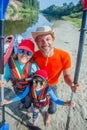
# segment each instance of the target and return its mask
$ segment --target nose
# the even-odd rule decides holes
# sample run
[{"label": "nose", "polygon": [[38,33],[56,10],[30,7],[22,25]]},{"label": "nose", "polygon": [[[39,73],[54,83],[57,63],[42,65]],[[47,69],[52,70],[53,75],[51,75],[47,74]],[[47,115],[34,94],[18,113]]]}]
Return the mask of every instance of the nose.
[{"label": "nose", "polygon": [[46,45],[47,43],[46,39],[43,39],[42,42],[42,44]]},{"label": "nose", "polygon": [[23,51],[25,52],[22,54],[27,55],[27,51]]},{"label": "nose", "polygon": [[39,82],[37,82],[36,87],[36,88],[40,88],[41,86]]},{"label": "nose", "polygon": [[37,86],[40,86],[40,82],[37,82]]}]

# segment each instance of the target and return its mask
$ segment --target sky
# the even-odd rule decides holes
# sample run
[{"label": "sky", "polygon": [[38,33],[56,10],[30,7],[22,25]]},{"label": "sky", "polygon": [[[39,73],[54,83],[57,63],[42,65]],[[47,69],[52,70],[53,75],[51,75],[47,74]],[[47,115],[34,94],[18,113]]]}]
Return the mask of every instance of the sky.
[{"label": "sky", "polygon": [[72,3],[77,4],[79,0],[38,0],[40,3],[40,8],[41,10],[46,8],[54,4],[57,6],[62,6],[63,3],[65,3],[69,4],[70,2],[74,2]]}]

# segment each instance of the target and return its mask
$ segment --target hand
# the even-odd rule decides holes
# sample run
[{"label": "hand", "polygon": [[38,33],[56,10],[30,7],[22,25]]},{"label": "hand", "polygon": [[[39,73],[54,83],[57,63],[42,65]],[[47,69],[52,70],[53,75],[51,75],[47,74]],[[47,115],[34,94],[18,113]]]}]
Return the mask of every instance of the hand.
[{"label": "hand", "polygon": [[0,79],[0,87],[4,87],[5,83],[5,81],[1,81]]},{"label": "hand", "polygon": [[0,105],[3,106],[3,105],[12,103],[12,100],[5,100],[2,102],[0,102]]},{"label": "hand", "polygon": [[81,89],[80,85],[78,83],[76,84],[72,83],[71,88],[72,91],[76,93],[79,93]]},{"label": "hand", "polygon": [[75,103],[74,103],[70,101],[66,101],[65,103],[64,101],[64,105],[68,106],[75,107]]}]

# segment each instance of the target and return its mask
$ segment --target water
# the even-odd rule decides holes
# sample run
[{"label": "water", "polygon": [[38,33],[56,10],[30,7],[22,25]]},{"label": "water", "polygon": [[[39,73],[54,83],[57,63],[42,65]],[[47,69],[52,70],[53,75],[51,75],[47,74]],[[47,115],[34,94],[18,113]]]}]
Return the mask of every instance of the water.
[{"label": "water", "polygon": [[30,27],[27,28],[25,32],[21,34],[24,38],[33,37],[30,35],[32,34],[30,33],[35,31],[37,27],[41,26],[46,25],[52,26],[53,24],[53,23],[48,21],[46,18],[47,17],[45,17],[41,14],[39,14],[38,21]]},{"label": "water", "polygon": [[39,14],[35,16],[24,16],[24,18],[20,20],[19,19],[14,21],[9,20],[5,22],[5,35],[8,36],[6,35],[11,35],[11,34],[15,36],[16,34],[20,34],[21,35],[25,38],[27,38],[31,37],[31,32],[35,31],[38,26],[47,25],[48,25],[52,26],[53,24],[53,22],[49,19],[48,19],[44,16],[41,14]]}]

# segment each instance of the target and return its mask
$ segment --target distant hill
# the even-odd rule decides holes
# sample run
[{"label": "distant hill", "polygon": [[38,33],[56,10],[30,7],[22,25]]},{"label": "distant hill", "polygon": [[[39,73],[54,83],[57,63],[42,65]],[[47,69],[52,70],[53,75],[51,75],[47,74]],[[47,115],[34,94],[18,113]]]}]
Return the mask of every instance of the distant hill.
[{"label": "distant hill", "polygon": [[72,17],[78,17],[78,19],[81,15],[82,9],[82,5],[81,0],[80,0],[77,5],[74,5],[73,2],[68,3],[70,4],[64,3],[62,7],[61,7],[54,5],[51,6],[46,9],[45,9],[41,11],[42,13],[56,17],[56,16],[60,18],[60,17],[70,15]]},{"label": "distant hill", "polygon": [[39,4],[38,0],[31,0],[33,1],[25,0],[10,0],[9,7],[8,5],[6,17],[7,19],[11,18],[8,16],[13,16],[18,13],[23,13],[21,14],[25,13],[29,13],[35,11],[33,12],[37,12],[39,8]]}]

